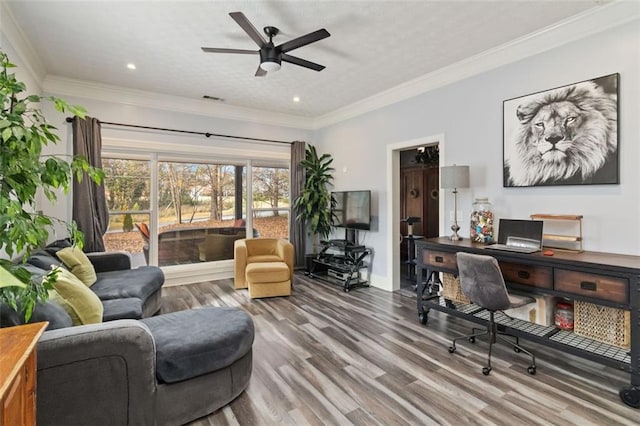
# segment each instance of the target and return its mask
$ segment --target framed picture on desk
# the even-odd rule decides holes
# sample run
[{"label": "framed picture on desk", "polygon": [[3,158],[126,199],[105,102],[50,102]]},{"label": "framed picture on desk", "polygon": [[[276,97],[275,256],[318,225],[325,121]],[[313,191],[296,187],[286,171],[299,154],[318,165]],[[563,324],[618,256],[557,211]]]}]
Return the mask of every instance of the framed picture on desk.
[{"label": "framed picture on desk", "polygon": [[619,184],[618,107],[619,75],[617,73],[503,101],[503,153],[504,187],[519,187],[598,184]]}]

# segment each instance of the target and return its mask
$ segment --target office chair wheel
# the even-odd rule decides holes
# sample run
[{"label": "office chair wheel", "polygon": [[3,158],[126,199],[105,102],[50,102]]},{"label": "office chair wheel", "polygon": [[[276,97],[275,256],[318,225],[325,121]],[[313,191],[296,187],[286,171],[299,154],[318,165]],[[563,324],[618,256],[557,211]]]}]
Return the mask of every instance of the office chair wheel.
[{"label": "office chair wheel", "polygon": [[619,390],[619,395],[622,401],[629,406],[635,408],[640,408],[640,387],[635,386],[626,386]]},{"label": "office chair wheel", "polygon": [[451,346],[448,348],[448,352],[452,354],[453,353],[455,352],[457,348],[453,346]]},{"label": "office chair wheel", "polygon": [[428,314],[425,312],[421,313],[419,313],[418,318],[419,318],[419,322],[424,325],[427,324],[428,320]]},{"label": "office chair wheel", "polygon": [[468,341],[473,344],[474,342],[475,344],[476,340],[475,336],[472,336],[468,338]]},{"label": "office chair wheel", "polygon": [[350,292],[350,288],[349,287],[345,287],[344,290],[345,293],[349,293]]},{"label": "office chair wheel", "polygon": [[482,369],[482,373],[486,376],[488,376],[490,373],[492,369],[491,367],[485,367]]},{"label": "office chair wheel", "polygon": [[529,374],[534,375],[536,374],[536,366],[534,365],[528,367],[527,371]]},{"label": "office chair wheel", "polygon": [[521,351],[522,350],[518,347],[514,346],[514,350],[516,353],[520,353]]}]

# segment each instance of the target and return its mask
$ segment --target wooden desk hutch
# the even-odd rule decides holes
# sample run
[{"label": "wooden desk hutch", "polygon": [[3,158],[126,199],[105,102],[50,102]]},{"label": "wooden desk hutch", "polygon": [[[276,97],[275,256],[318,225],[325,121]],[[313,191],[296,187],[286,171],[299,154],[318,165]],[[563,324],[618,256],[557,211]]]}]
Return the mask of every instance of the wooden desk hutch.
[{"label": "wooden desk hutch", "polygon": [[419,322],[427,324],[429,310],[433,309],[480,324],[485,324],[488,317],[485,310],[475,305],[456,302],[439,297],[439,272],[457,275],[456,253],[460,251],[494,256],[498,261],[508,288],[534,295],[549,295],[621,310],[630,313],[629,348],[620,347],[594,340],[554,326],[541,325],[505,316],[498,320],[499,329],[520,337],[630,373],[630,385],[622,388],[619,393],[621,400],[629,406],[640,409],[640,256],[626,255],[584,251],[579,253],[556,251],[553,256],[545,256],[541,253],[527,254],[489,250],[482,244],[471,243],[468,239],[453,242],[447,238],[434,238],[416,241],[417,251],[417,306]]}]

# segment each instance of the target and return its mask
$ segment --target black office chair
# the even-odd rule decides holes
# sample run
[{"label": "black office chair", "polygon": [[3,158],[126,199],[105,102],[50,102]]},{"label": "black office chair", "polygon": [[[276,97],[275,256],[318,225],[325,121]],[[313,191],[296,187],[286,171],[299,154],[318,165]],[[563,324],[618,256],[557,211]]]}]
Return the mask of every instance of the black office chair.
[{"label": "black office chair", "polygon": [[514,342],[499,335],[494,317],[495,312],[520,307],[536,301],[532,297],[513,295],[508,293],[501,271],[495,258],[489,256],[458,252],[456,256],[461,287],[464,294],[469,298],[471,302],[489,311],[490,317],[486,330],[476,333],[477,329],[473,329],[473,334],[455,338],[449,349],[450,354],[456,352],[456,340],[467,339],[474,344],[476,337],[489,334],[490,338],[487,366],[482,369],[483,375],[489,375],[492,369],[491,364],[491,356],[493,344],[500,338],[514,347],[515,352],[523,352],[531,356],[531,364],[528,368],[528,374],[536,374],[535,356],[520,346],[518,338],[514,336],[517,341]]}]

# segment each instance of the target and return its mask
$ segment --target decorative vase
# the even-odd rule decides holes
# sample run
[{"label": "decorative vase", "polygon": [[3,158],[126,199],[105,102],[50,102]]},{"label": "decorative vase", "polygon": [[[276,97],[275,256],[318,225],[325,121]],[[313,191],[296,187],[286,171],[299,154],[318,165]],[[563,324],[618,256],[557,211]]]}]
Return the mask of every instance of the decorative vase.
[{"label": "decorative vase", "polygon": [[470,238],[472,242],[485,243],[490,243],[493,241],[494,229],[494,217],[492,211],[492,206],[488,199],[489,198],[477,198],[473,201],[470,222]]}]

